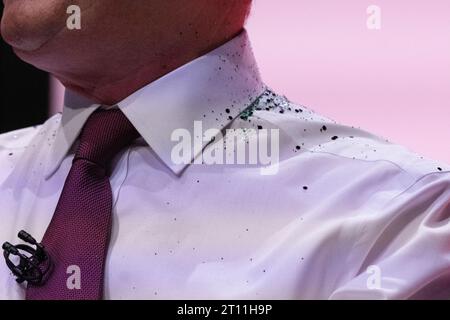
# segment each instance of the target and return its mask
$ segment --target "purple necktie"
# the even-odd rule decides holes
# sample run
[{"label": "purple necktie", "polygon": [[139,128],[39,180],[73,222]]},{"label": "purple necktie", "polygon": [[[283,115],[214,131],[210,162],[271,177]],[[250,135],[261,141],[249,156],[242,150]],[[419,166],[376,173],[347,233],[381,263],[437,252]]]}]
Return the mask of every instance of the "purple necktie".
[{"label": "purple necktie", "polygon": [[55,212],[42,241],[54,264],[52,272],[43,286],[28,285],[26,296],[27,300],[91,300],[103,298],[104,272],[105,262],[111,230],[112,212],[112,193],[107,171],[108,165],[115,155],[140,136],[137,131],[121,111],[117,109],[107,111],[99,109],[90,116],[81,132],[78,146],[71,169],[66,180]]}]

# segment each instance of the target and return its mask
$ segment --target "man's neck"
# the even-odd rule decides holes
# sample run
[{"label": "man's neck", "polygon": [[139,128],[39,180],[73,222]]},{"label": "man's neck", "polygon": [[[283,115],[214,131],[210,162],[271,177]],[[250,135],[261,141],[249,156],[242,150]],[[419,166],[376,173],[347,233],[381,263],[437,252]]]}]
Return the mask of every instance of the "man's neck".
[{"label": "man's neck", "polygon": [[202,46],[197,45],[187,46],[185,52],[179,52],[175,55],[162,56],[157,59],[151,59],[138,63],[132,63],[128,65],[111,66],[111,71],[120,70],[120,73],[115,73],[109,76],[107,70],[103,73],[91,74],[85,73],[71,74],[69,78],[66,74],[53,74],[63,83],[65,87],[76,92],[97,103],[104,105],[112,105],[116,104],[143,87],[155,81],[174,70],[201,56],[227,42],[236,36],[236,33],[231,36]]}]

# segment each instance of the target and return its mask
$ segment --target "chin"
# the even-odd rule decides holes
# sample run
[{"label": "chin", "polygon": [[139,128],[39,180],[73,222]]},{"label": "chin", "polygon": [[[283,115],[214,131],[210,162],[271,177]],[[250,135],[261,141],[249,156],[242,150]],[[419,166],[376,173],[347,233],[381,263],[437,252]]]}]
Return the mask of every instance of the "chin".
[{"label": "chin", "polygon": [[3,39],[15,49],[22,51],[32,51],[37,50],[57,34],[61,29],[65,27],[65,12],[64,5],[65,1],[53,0],[6,0],[3,16],[1,22],[1,34]]}]

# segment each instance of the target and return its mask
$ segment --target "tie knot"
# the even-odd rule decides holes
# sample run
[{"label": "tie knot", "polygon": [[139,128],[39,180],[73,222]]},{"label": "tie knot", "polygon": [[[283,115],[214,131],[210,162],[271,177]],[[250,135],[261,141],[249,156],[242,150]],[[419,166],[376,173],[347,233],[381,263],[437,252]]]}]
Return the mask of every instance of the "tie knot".
[{"label": "tie knot", "polygon": [[98,109],[89,117],[81,132],[79,140],[79,145],[76,152],[74,160],[85,159],[104,167],[121,150],[131,144],[131,142],[139,137],[139,133],[137,131],[121,110],[117,109],[111,110],[106,110]]}]

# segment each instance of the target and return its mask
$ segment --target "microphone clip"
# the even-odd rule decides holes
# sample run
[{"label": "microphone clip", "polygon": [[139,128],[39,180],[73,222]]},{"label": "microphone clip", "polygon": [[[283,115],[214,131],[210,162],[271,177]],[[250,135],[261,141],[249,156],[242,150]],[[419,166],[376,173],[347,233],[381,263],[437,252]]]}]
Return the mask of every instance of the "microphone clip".
[{"label": "microphone clip", "polygon": [[[2,247],[5,260],[8,267],[16,277],[16,280],[19,284],[25,281],[29,284],[37,286],[42,286],[46,282],[48,274],[51,272],[53,265],[52,260],[42,244],[39,243],[29,234],[23,230],[18,233],[18,238],[31,245],[22,244],[14,245],[8,242],[3,243]],[[11,259],[11,256],[16,257],[15,261],[19,263],[15,264]]]}]

